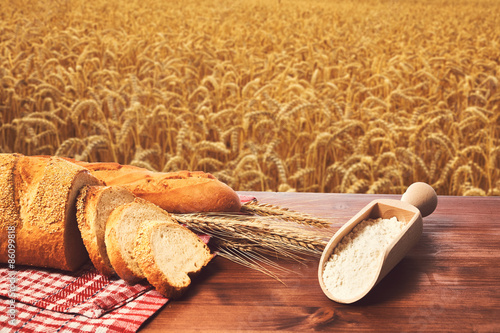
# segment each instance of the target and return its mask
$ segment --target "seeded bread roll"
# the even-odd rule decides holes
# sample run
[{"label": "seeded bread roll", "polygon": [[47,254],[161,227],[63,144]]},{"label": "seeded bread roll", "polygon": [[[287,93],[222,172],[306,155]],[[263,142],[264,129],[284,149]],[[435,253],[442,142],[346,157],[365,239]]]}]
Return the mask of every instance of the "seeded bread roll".
[{"label": "seeded bread roll", "polygon": [[[14,216],[16,248],[15,257],[16,265],[27,265],[53,268],[72,271],[77,269],[89,258],[81,238],[76,219],[76,198],[81,188],[86,185],[97,185],[102,183],[84,168],[57,157],[48,158],[32,157],[17,155],[10,155],[10,157],[2,156],[3,163],[2,172],[3,176],[7,180],[2,179],[2,186],[8,187],[5,202],[1,204],[4,222],[6,209]],[[0,259],[4,262],[7,247],[1,246],[0,251]],[[3,174],[7,170],[11,170],[14,177]],[[11,202],[14,195],[14,203]]]},{"label": "seeded bread roll", "polygon": [[169,223],[178,223],[171,219],[167,212],[152,203],[141,198],[137,198],[132,202],[121,205],[115,208],[110,215],[107,221],[105,235],[105,244],[109,259],[117,275],[128,283],[132,285],[145,277],[137,262],[133,252],[135,238],[140,225],[143,221],[151,219],[165,221]]},{"label": "seeded bread roll", "polygon": [[77,220],[84,244],[95,267],[100,273],[106,276],[110,276],[115,273],[107,254],[105,243],[105,232],[107,220],[113,209],[119,206],[133,201],[136,197],[125,188],[118,186],[85,186],[80,192],[77,201]]},{"label": "seeded bread roll", "polygon": [[136,258],[139,258],[138,263],[149,283],[153,285],[161,294],[168,298],[177,298],[182,295],[191,283],[191,276],[199,273],[202,268],[208,264],[212,257],[210,251],[206,245],[197,235],[181,225],[164,221],[146,221],[141,224],[135,241],[134,254]]}]

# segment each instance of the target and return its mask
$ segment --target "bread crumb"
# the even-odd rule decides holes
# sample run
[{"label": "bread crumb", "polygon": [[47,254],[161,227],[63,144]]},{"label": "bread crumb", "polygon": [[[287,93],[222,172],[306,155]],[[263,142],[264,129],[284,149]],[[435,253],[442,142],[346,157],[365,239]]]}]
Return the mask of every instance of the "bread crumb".
[{"label": "bread crumb", "polygon": [[398,221],[396,217],[388,219],[379,218],[375,219],[367,219],[361,222],[357,225],[338,243],[331,256],[325,265],[323,272],[323,278],[324,284],[329,292],[334,296],[340,299],[350,299],[357,296],[368,288],[375,278],[377,273],[376,269],[380,263],[379,259],[384,253],[388,245],[393,242],[396,238],[406,226],[405,223]]}]

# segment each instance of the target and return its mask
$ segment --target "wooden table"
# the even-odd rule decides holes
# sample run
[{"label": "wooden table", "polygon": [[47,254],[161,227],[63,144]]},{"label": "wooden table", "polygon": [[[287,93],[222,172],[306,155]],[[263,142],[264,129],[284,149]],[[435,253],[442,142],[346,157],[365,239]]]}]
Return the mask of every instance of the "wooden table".
[{"label": "wooden table", "polygon": [[[282,275],[283,284],[261,273],[238,265],[220,257],[215,258],[193,283],[190,289],[182,299],[170,302],[145,324],[139,332],[192,331],[218,332],[237,331],[399,331],[425,331],[500,332],[500,226],[500,197],[461,197],[439,196],[438,206],[434,213],[424,219],[424,232],[419,242],[403,260],[361,301],[350,305],[339,304],[329,300],[322,292],[317,279],[318,259],[304,264],[281,262],[295,272]],[[332,234],[370,201],[382,198],[400,199],[400,196],[388,195],[239,192],[246,195],[254,195],[260,202],[273,204],[330,219],[333,223]]]}]

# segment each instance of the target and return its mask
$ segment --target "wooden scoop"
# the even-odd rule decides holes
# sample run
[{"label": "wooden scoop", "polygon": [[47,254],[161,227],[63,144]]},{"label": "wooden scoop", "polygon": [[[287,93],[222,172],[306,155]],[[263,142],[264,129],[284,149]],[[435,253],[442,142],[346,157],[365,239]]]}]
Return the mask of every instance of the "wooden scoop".
[{"label": "wooden scoop", "polygon": [[[437,205],[437,196],[433,188],[425,183],[418,182],[411,185],[403,195],[401,201],[389,199],[384,199],[374,200],[366,206],[335,233],[326,246],[322,254],[319,265],[318,274],[320,285],[323,291],[328,298],[337,302],[346,304],[355,302],[364,297],[408,252],[418,241],[422,233],[423,229],[422,217],[430,215],[435,209]],[[324,282],[323,275],[324,268],[338,243],[359,223],[369,218],[381,218],[388,219],[392,217],[396,217],[398,221],[407,224],[394,241],[387,246],[383,255],[379,256],[380,261],[377,267],[377,274],[369,275],[374,277],[367,286],[366,290],[362,290],[351,297],[343,298],[332,294],[327,288]]]}]

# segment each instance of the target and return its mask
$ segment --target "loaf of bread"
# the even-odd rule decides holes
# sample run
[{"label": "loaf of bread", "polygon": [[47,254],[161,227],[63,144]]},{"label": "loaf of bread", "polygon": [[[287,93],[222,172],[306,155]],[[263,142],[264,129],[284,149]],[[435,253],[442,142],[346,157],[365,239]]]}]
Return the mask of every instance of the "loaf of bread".
[{"label": "loaf of bread", "polygon": [[[196,273],[213,258],[208,248],[193,232],[177,223],[168,212],[234,211],[240,209],[240,200],[234,191],[208,174],[200,172],[155,173],[139,168],[106,163],[74,163],[67,159],[43,156],[31,157],[15,154],[0,154],[0,262],[7,263],[9,258],[7,234],[14,234],[16,247],[15,256],[15,265],[28,265],[74,271],[90,258],[97,269],[103,274],[109,276],[116,274],[128,283],[135,283],[145,278],[167,297],[175,297],[181,294],[190,283],[189,275]],[[152,202],[161,203],[161,207]]]},{"label": "loaf of bread", "polygon": [[133,253],[134,243],[140,224],[147,220],[159,220],[171,223],[176,223],[167,212],[154,204],[141,198],[137,198],[129,203],[118,206],[112,211],[107,221],[105,236],[105,244],[110,262],[118,276],[130,284],[136,283],[145,277]]},{"label": "loaf of bread", "polygon": [[154,203],[168,212],[173,213],[218,212],[238,212],[241,207],[241,201],[236,192],[224,183],[216,179],[213,175],[199,171],[184,171],[165,173],[150,171],[146,169],[128,165],[122,165],[115,163],[93,163],[81,162],[71,160],[75,163],[86,168],[97,178],[103,181],[108,185],[122,185],[137,196]]},{"label": "loaf of bread", "polygon": [[84,244],[95,267],[100,273],[106,276],[112,276],[115,272],[108,257],[105,243],[105,235],[106,225],[108,218],[114,209],[119,206],[133,201],[136,197],[128,190],[120,186],[86,186],[82,188],[77,199],[77,220]]},{"label": "loaf of bread", "polygon": [[103,183],[89,173],[87,169],[57,157],[46,158],[25,156],[18,154],[0,154],[0,184],[1,188],[0,219],[1,239],[0,258],[1,262],[6,263],[7,246],[5,246],[6,229],[10,226],[15,226],[15,265],[29,265],[43,267],[48,267],[71,271],[76,269],[88,260],[88,255],[82,240],[76,221],[76,198],[81,188],[87,185],[99,185]]},{"label": "loaf of bread", "polygon": [[134,256],[141,259],[138,262],[139,266],[149,282],[164,296],[170,298],[176,298],[182,295],[191,282],[190,276],[198,273],[212,258],[210,251],[204,242],[192,232],[181,225],[166,221],[157,221],[153,220],[143,222],[140,226],[135,242],[134,251]]}]

